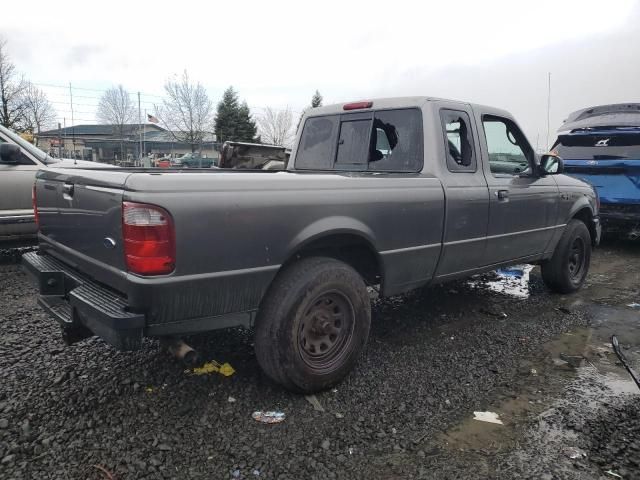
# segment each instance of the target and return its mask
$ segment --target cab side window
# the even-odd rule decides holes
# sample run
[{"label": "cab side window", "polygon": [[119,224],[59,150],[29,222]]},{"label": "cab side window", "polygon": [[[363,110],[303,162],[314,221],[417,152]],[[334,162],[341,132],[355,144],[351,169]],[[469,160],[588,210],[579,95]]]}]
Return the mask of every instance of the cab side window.
[{"label": "cab side window", "polygon": [[441,110],[440,115],[444,137],[447,169],[452,172],[475,172],[477,169],[477,161],[473,146],[473,139],[469,117],[466,112],[453,110]]},{"label": "cab side window", "polygon": [[533,159],[533,152],[525,137],[517,126],[511,121],[507,119],[495,116],[485,115],[483,118],[483,125],[487,146],[491,173],[495,175],[521,175],[530,172]]}]

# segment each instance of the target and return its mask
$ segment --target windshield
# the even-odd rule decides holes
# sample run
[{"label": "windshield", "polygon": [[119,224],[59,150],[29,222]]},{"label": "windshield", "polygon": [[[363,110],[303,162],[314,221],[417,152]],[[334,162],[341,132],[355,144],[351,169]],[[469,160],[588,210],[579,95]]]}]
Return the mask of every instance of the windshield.
[{"label": "windshield", "polygon": [[633,159],[640,160],[640,127],[626,127],[603,130],[583,130],[559,136],[553,148],[564,160],[602,160]]},{"label": "windshield", "polygon": [[29,153],[37,159],[45,163],[52,163],[57,161],[35,146],[22,138],[21,137],[5,127],[0,124],[0,136],[5,137],[9,142],[14,143],[18,145]]}]

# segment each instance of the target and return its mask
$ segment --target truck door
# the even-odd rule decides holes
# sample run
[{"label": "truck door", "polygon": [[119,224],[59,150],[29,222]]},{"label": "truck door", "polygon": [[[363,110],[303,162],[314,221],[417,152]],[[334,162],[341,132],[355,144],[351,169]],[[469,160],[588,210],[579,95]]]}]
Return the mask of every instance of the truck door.
[{"label": "truck door", "polygon": [[444,103],[440,103],[439,117],[441,128],[440,142],[442,146],[439,161],[440,172],[439,176],[445,186],[446,198],[446,215],[444,225],[443,252],[438,265],[437,276],[447,277],[483,266],[489,215],[489,197],[487,184],[479,158],[478,136],[471,120],[473,112],[457,104]]},{"label": "truck door", "polygon": [[534,168],[535,154],[523,133],[512,119],[490,114],[482,114],[480,120],[484,135],[480,135],[484,159],[483,166],[489,189],[490,204],[489,211],[489,226],[486,253],[486,264],[514,261],[542,253],[552,236],[556,218],[559,192],[555,180],[551,177],[541,177],[536,174]]}]

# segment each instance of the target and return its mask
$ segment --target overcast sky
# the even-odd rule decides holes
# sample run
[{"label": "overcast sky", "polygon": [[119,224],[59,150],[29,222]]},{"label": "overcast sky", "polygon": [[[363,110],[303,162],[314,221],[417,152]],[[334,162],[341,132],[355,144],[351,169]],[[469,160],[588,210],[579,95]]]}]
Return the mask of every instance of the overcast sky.
[{"label": "overcast sky", "polygon": [[69,85],[87,90],[74,90],[76,124],[92,122],[100,91],[121,82],[130,92],[143,92],[143,109],[160,100],[166,78],[187,69],[191,77],[203,83],[216,103],[226,87],[233,84],[257,116],[265,106],[301,111],[318,88],[328,103],[380,96],[429,95],[488,104],[510,110],[524,127],[532,143],[544,148],[547,130],[547,72],[551,72],[551,128],[553,133],[570,111],[595,104],[640,101],[640,0],[562,0],[526,2],[493,0],[443,2],[357,1],[201,1],[144,2],[112,0],[105,2],[35,0],[27,8],[4,8],[0,20],[0,33],[9,41],[8,48],[16,66],[32,81],[43,86],[62,117],[70,118],[68,89],[45,85]]}]

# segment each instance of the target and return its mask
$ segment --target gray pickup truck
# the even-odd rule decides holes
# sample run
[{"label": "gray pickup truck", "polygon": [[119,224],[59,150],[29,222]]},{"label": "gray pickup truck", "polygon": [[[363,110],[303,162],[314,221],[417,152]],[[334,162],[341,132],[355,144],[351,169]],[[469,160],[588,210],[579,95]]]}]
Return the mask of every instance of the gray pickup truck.
[{"label": "gray pickup truck", "polygon": [[562,174],[563,160],[555,155],[537,156],[513,118],[504,110],[420,96],[341,104],[312,109],[305,116],[286,171],[216,170],[212,171],[86,170],[42,169],[35,185],[40,251],[24,255],[24,265],[38,280],[41,305],[61,323],[64,338],[70,343],[95,334],[122,351],[140,348],[143,337],[169,338],[234,326],[254,327],[257,359],[268,377],[294,391],[313,392],[333,386],[352,369],[367,340],[370,326],[370,297],[367,286],[378,286],[381,296],[396,295],[429,284],[448,281],[516,263],[540,264],[545,282],[552,291],[569,293],[581,288],[588,271],[592,246],[599,242],[598,198],[590,185]]}]

